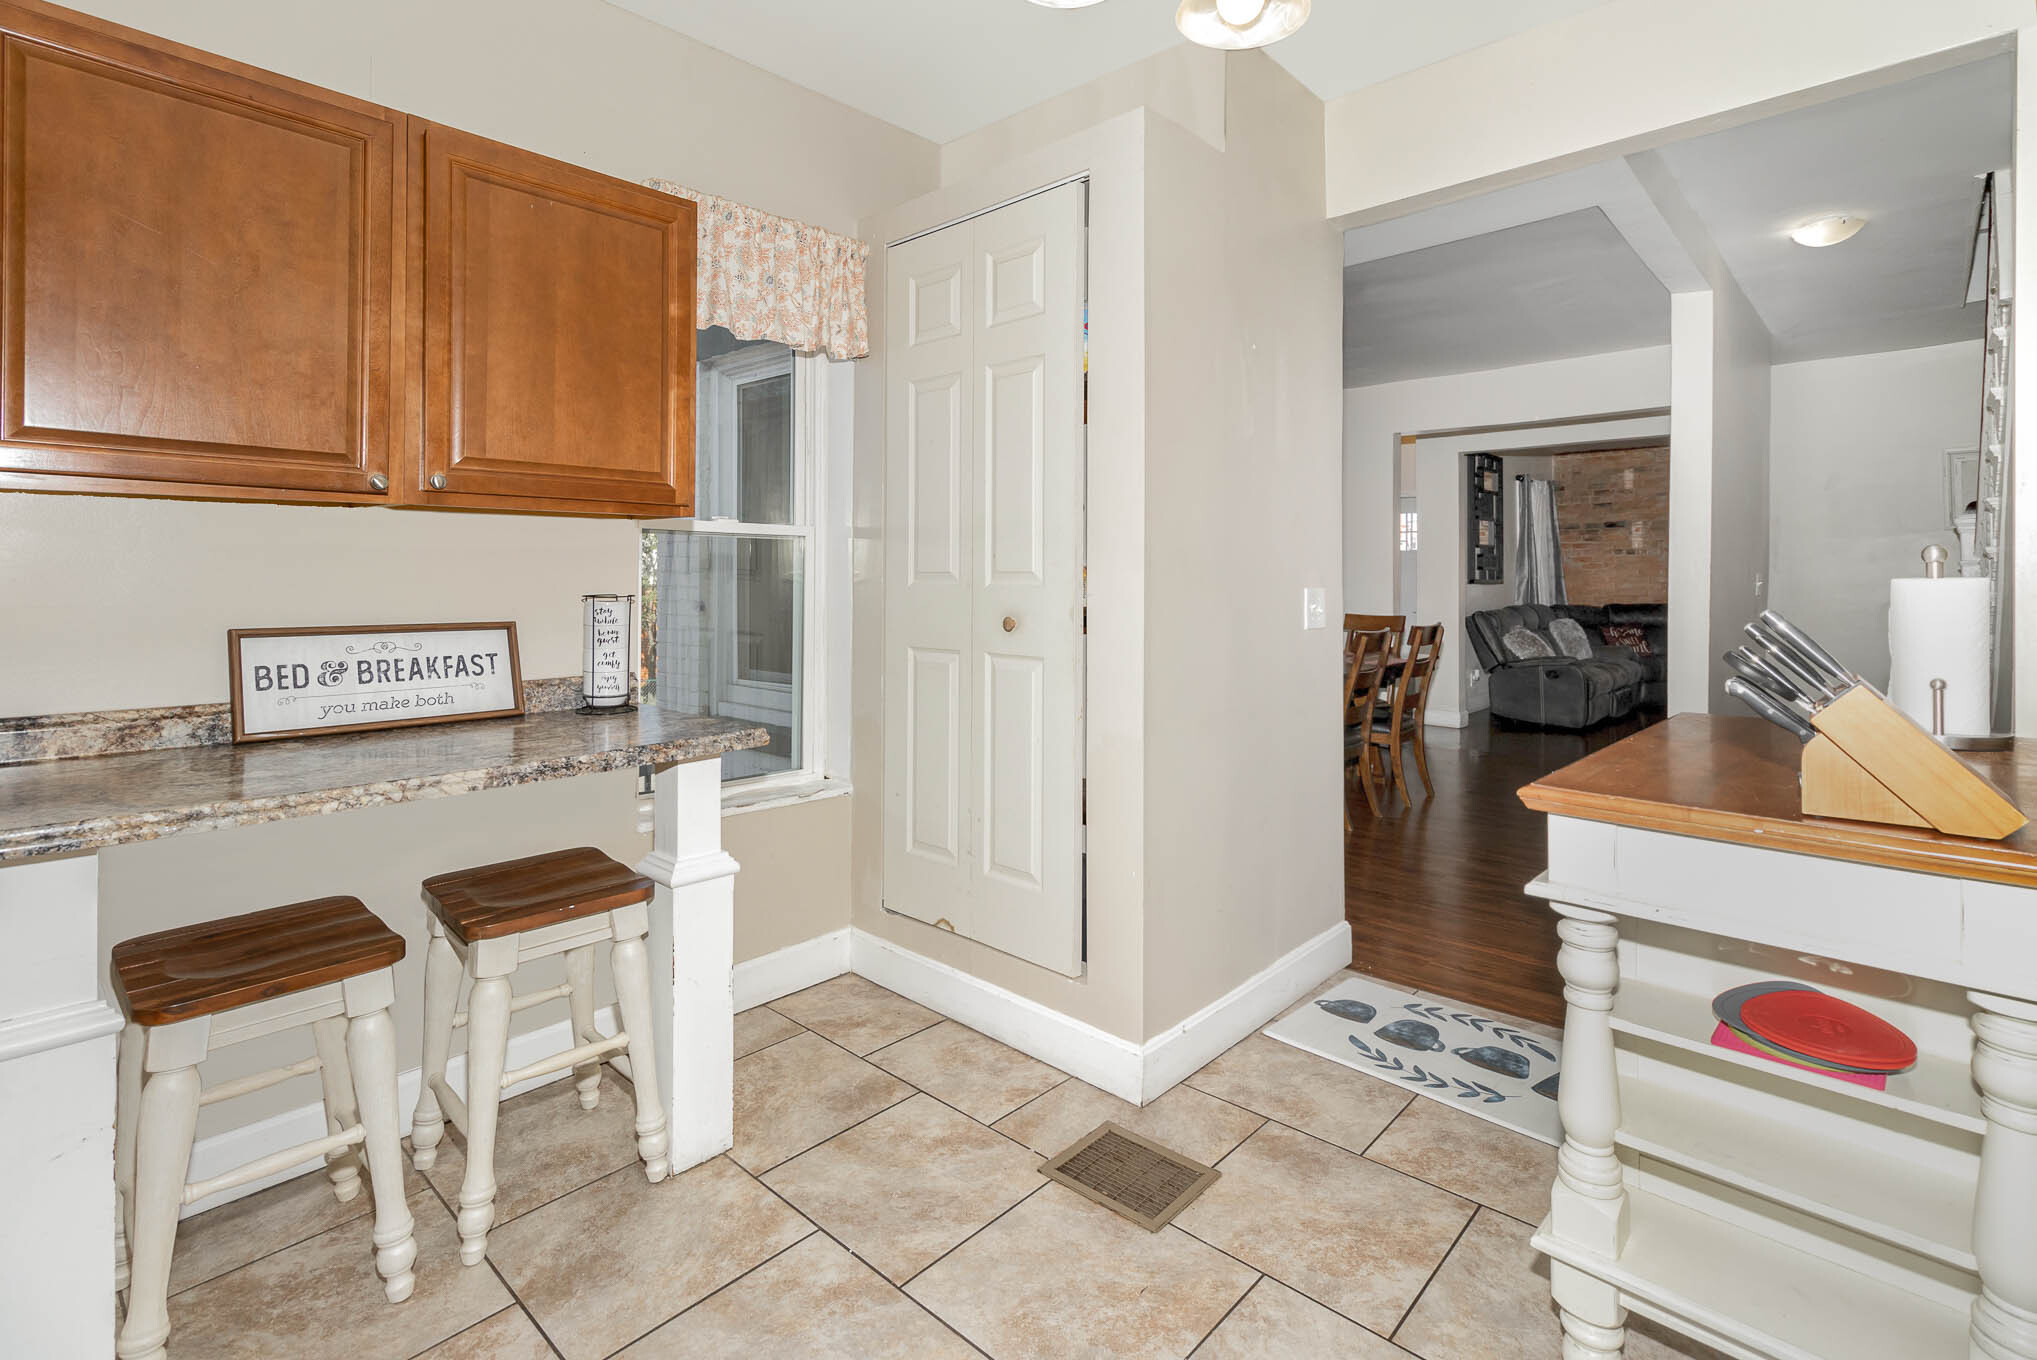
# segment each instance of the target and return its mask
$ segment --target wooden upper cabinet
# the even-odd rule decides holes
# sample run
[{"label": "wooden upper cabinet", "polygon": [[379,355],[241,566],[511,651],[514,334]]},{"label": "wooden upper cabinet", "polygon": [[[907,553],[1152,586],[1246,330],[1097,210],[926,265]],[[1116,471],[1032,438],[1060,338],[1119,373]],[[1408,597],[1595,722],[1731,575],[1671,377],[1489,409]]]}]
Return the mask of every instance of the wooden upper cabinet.
[{"label": "wooden upper cabinet", "polygon": [[371,501],[385,499],[402,405],[403,116],[85,19],[0,4],[0,481],[3,487]]},{"label": "wooden upper cabinet", "polygon": [[693,203],[435,124],[413,119],[410,136],[412,248],[422,254],[411,305],[421,316],[421,447],[403,493],[427,504],[594,513],[691,514],[693,497],[695,214]]}]

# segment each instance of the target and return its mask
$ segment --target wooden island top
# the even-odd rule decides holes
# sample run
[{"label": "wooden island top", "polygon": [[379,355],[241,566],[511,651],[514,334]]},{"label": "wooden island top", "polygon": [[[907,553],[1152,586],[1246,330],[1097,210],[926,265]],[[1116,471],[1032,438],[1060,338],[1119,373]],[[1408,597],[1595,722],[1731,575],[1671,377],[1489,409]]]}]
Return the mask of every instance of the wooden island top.
[{"label": "wooden island top", "polygon": [[[1997,842],[1970,839],[1917,828],[1807,816],[1800,811],[1798,741],[1758,717],[1680,714],[1537,780],[1518,791],[1526,807],[1551,814],[1904,870],[2037,888],[2037,822]],[[1964,758],[2026,811],[2037,807],[2037,743],[2015,743],[2008,751],[1961,753]]]}]

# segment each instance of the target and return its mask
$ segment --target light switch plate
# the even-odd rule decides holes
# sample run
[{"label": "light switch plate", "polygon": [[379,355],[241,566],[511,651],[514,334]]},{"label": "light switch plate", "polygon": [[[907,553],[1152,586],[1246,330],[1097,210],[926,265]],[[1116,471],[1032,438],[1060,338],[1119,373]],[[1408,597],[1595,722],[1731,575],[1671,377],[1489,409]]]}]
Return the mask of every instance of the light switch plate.
[{"label": "light switch plate", "polygon": [[1325,592],[1324,587],[1306,587],[1304,591],[1303,614],[1303,626],[1305,630],[1321,629],[1326,627],[1326,615]]}]

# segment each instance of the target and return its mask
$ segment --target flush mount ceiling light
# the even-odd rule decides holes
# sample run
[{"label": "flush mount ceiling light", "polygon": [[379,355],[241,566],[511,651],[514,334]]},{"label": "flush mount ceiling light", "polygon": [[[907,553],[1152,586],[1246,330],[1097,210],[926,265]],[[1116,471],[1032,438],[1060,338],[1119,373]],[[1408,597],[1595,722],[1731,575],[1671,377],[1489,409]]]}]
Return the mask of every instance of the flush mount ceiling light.
[{"label": "flush mount ceiling light", "polygon": [[1310,11],[1310,0],[1181,0],[1176,16],[1177,28],[1191,41],[1209,48],[1233,50],[1263,47],[1290,36],[1308,19]]},{"label": "flush mount ceiling light", "polygon": [[1802,224],[1789,232],[1791,239],[1803,246],[1816,248],[1828,246],[1848,240],[1865,225],[1865,219],[1857,216],[1836,215],[1826,217]]}]

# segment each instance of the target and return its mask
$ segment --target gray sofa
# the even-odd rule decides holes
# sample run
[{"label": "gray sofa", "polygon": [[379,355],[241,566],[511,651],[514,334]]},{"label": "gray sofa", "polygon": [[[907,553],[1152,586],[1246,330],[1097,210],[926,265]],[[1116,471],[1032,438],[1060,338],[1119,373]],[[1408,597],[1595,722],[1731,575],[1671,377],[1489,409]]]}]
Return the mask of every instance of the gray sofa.
[{"label": "gray sofa", "polygon": [[[1488,673],[1491,711],[1498,717],[1548,727],[1578,729],[1630,714],[1638,708],[1662,706],[1666,701],[1666,606],[1659,604],[1615,604],[1611,605],[1516,605],[1473,613],[1467,619],[1467,632],[1480,665]],[[1563,656],[1548,628],[1555,618],[1571,618],[1580,625],[1593,651],[1589,660]],[[1557,656],[1537,659],[1515,659],[1503,645],[1504,634],[1522,626],[1550,643]],[[1614,625],[1638,628],[1646,653],[1603,642],[1603,628]]]}]

